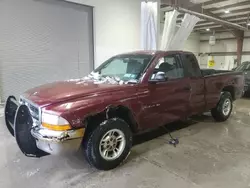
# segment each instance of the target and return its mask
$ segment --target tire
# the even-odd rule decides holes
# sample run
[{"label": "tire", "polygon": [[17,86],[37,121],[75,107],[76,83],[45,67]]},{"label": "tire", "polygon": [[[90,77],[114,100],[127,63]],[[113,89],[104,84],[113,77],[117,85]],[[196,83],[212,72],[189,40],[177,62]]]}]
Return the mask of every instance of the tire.
[{"label": "tire", "polygon": [[[216,121],[221,122],[225,121],[230,117],[233,107],[233,102],[232,97],[230,93],[231,92],[223,92],[223,94],[222,94],[219,102],[216,107],[211,110],[211,113],[213,117]],[[226,106],[225,108],[227,102],[228,102],[228,106],[227,110],[225,110]]]},{"label": "tire", "polygon": [[[129,126],[126,122],[122,120],[117,118],[113,118],[103,122],[95,129],[91,132],[86,135],[86,137],[83,141],[83,148],[85,156],[87,160],[91,165],[100,170],[108,170],[113,169],[120,165],[127,157],[129,155],[132,144],[132,134]],[[115,142],[118,143],[117,146],[120,149],[115,149],[119,155],[115,155],[114,151],[105,152],[106,148],[111,146],[107,144],[107,140],[111,144],[111,137],[118,138],[123,141],[114,141],[113,146],[116,145]],[[101,147],[101,143],[103,144]],[[114,155],[115,157],[111,157]],[[107,149],[110,150],[110,148]]]}]

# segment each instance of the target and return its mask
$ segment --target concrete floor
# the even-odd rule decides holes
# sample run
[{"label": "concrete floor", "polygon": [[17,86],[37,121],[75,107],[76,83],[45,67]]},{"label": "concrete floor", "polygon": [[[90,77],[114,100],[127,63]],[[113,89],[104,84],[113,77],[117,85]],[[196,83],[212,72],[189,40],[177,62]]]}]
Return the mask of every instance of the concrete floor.
[{"label": "concrete floor", "polygon": [[57,157],[53,156],[49,156],[39,159],[28,158],[23,155],[18,148],[14,138],[10,136],[5,127],[0,110],[0,148],[1,152],[0,159],[0,172],[1,170],[0,185],[1,188],[39,188],[43,187],[50,188],[78,187],[85,188],[103,187],[136,188],[156,187],[193,188],[199,187],[206,188],[218,187],[238,188],[250,187],[250,99],[240,99],[235,105],[234,112],[231,118],[226,123],[216,123],[209,117],[198,117],[187,123],[177,123],[168,127],[173,130],[173,136],[180,138],[180,143],[176,148],[167,143],[169,138],[164,129],[159,129],[150,133],[135,137],[135,144],[130,155],[125,164],[114,170],[106,172],[98,171],[91,167],[79,156]]}]

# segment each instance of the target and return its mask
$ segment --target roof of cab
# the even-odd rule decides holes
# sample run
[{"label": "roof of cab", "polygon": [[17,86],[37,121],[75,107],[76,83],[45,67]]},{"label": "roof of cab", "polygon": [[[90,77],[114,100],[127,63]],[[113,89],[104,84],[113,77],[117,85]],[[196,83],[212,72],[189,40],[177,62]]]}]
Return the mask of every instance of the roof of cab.
[{"label": "roof of cab", "polygon": [[141,54],[150,55],[156,55],[168,52],[171,53],[190,53],[192,52],[182,51],[170,51],[154,50],[141,50],[137,51],[134,51],[126,53],[120,54],[118,55],[126,55],[130,54],[137,55]]}]

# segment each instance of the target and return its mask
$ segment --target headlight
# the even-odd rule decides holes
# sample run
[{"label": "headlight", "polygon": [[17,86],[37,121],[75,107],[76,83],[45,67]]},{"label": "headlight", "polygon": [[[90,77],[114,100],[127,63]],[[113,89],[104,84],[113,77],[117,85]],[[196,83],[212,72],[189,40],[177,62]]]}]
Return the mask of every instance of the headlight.
[{"label": "headlight", "polygon": [[43,111],[42,116],[42,126],[48,129],[56,131],[63,131],[71,129],[71,127],[68,121],[61,117],[56,115],[45,113]]}]

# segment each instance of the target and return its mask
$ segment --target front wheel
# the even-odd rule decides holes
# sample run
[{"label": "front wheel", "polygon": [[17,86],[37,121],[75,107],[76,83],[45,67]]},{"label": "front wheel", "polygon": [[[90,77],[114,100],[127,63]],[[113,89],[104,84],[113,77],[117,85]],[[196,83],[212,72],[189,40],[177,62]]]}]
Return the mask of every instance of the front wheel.
[{"label": "front wheel", "polygon": [[211,110],[211,113],[213,117],[216,121],[222,122],[227,120],[230,116],[232,111],[233,106],[233,102],[232,97],[230,93],[231,92],[223,92],[223,94],[222,94],[219,102],[216,107]]},{"label": "front wheel", "polygon": [[84,149],[85,155],[89,163],[98,169],[103,170],[108,170],[112,169],[116,167],[124,161],[130,152],[132,145],[132,134],[130,130],[129,126],[126,122],[122,120],[117,118],[113,118],[106,121],[100,125],[93,131],[88,135],[84,141]]}]

